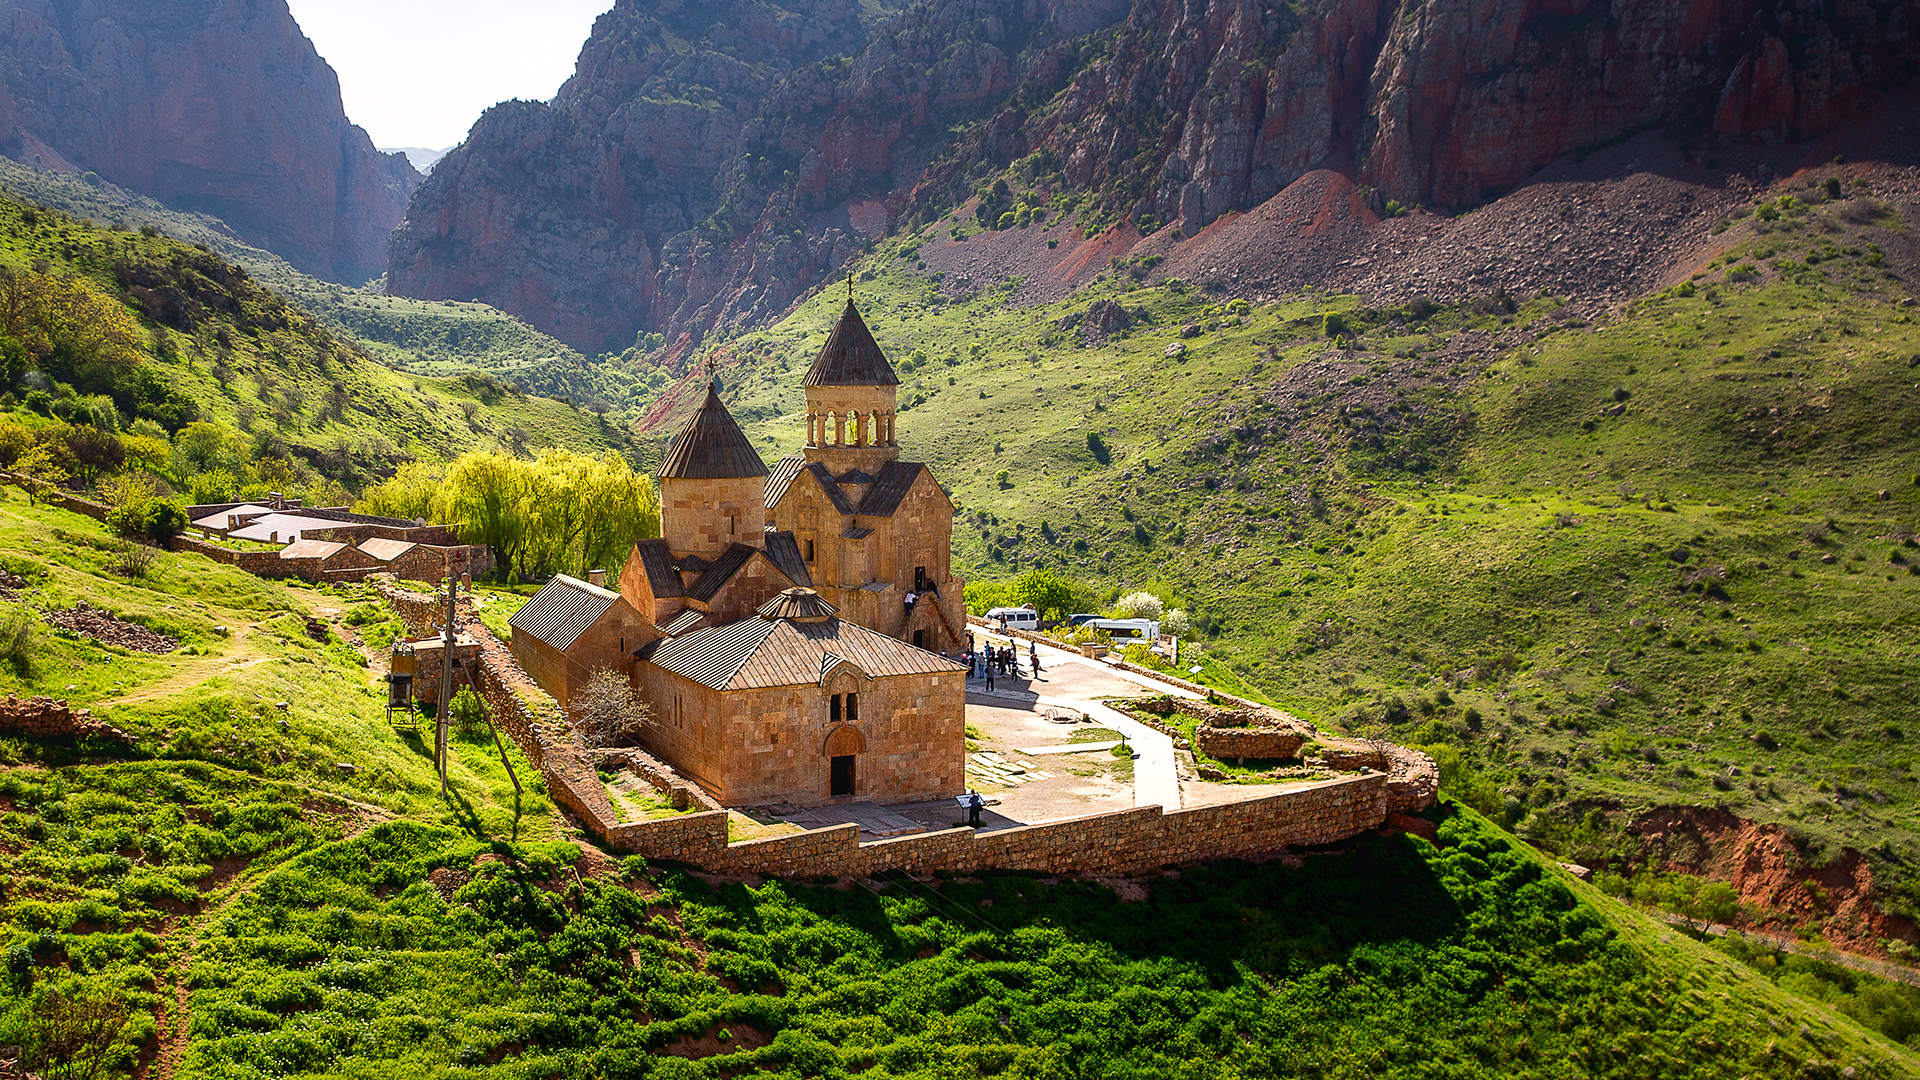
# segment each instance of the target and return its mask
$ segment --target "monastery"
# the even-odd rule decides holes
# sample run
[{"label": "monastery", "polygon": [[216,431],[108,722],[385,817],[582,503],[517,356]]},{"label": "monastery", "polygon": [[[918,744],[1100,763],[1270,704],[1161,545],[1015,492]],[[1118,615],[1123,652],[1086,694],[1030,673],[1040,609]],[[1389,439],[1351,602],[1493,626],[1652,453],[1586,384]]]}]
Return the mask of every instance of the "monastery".
[{"label": "monastery", "polygon": [[910,802],[949,797],[964,792],[965,668],[945,656],[965,649],[964,582],[950,574],[953,504],[925,464],[901,461],[896,429],[897,376],[851,300],[805,379],[807,439],[804,449],[768,469],[710,384],[702,407],[670,444],[659,471],[662,538],[636,543],[613,591],[602,582],[558,576],[512,618],[512,650],[526,671],[563,704],[600,668],[626,674],[654,714],[642,743],[725,805],[814,805],[841,801]]}]

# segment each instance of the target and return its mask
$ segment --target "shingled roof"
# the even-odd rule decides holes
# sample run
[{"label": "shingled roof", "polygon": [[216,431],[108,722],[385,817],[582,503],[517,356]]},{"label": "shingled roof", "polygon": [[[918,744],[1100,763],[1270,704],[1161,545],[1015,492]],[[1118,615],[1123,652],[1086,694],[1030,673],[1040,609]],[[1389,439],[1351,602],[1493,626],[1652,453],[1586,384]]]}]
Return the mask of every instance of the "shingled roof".
[{"label": "shingled roof", "polygon": [[564,652],[584,631],[600,619],[619,598],[618,594],[566,575],[557,575],[508,621],[516,635],[525,634]]},{"label": "shingled roof", "polygon": [[798,622],[792,619],[761,617],[657,642],[646,657],[651,662],[710,688],[722,691],[818,684],[825,666],[822,659],[830,653],[873,677],[956,674],[966,671],[963,665],[835,617],[818,622]]},{"label": "shingled roof", "polygon": [[716,384],[710,384],[705,401],[696,415],[671,443],[663,459],[659,475],[663,479],[718,479],[765,477],[768,473],[766,465],[719,398]]},{"label": "shingled roof", "polygon": [[804,386],[898,386],[899,379],[864,322],[853,302],[850,298],[838,323],[803,381]]}]

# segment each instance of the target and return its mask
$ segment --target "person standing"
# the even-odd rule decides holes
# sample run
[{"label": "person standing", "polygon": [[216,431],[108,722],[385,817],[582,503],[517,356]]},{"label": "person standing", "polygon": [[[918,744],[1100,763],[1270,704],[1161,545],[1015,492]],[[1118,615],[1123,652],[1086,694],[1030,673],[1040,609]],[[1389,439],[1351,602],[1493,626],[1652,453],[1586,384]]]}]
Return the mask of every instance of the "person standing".
[{"label": "person standing", "polygon": [[992,693],[994,688],[994,669],[993,664],[988,663],[984,665],[984,672],[986,692]]},{"label": "person standing", "polygon": [[978,792],[969,792],[968,806],[969,818],[969,826],[976,829],[982,826],[981,816],[985,804],[984,799]]},{"label": "person standing", "polygon": [[1029,659],[1033,677],[1038,680],[1041,671],[1041,667],[1037,651],[1037,643],[1029,641]]}]

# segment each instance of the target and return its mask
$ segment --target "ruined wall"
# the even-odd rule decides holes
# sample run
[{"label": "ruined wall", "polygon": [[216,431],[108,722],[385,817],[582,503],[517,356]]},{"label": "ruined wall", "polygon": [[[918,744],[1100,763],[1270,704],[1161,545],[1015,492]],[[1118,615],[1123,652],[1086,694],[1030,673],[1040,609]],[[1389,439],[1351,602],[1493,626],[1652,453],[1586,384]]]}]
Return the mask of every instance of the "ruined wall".
[{"label": "ruined wall", "polygon": [[67,702],[46,697],[35,697],[23,702],[10,694],[0,705],[0,734],[38,738],[60,738],[101,737],[131,744],[133,736],[104,722],[92,720],[88,709],[72,709]]},{"label": "ruined wall", "polygon": [[1283,759],[1296,757],[1306,737],[1296,731],[1262,727],[1219,727],[1203,723],[1195,729],[1194,744],[1206,756],[1219,760],[1248,758],[1265,759]]}]

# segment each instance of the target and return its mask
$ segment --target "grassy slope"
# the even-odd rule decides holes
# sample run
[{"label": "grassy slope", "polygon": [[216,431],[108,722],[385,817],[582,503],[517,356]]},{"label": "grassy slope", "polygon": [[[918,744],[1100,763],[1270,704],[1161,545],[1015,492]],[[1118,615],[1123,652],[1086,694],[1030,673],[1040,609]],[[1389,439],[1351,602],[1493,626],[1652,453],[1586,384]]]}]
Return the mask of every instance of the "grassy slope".
[{"label": "grassy slope", "polygon": [[486,850],[445,832],[396,825],[297,858],[229,911],[194,969],[196,1033],[184,1076],[420,1075],[772,1076],[1337,1077],[1545,1077],[1902,1076],[1920,1066],[1913,1056],[1590,893],[1573,891],[1560,875],[1469,813],[1441,812],[1440,849],[1411,838],[1371,839],[1298,868],[1228,862],[1149,882],[1140,903],[1120,903],[1104,886],[1003,875],[931,885],[898,878],[876,888],[815,888],[779,882],[715,889],[682,872],[575,877],[552,850],[522,849],[523,865],[477,860]]},{"label": "grassy slope", "polygon": [[17,198],[63,211],[76,217],[135,231],[150,226],[183,243],[205,245],[289,299],[334,332],[353,339],[381,362],[441,378],[477,371],[523,386],[526,392],[586,407],[597,399],[607,401],[615,419],[637,413],[652,395],[645,379],[634,376],[629,364],[593,361],[522,322],[484,304],[422,301],[384,296],[376,282],[364,287],[350,287],[314,278],[294,269],[274,254],[239,240],[216,218],[179,211],[106,183],[90,184],[75,176],[39,172],[0,158],[0,187]]},{"label": "grassy slope", "polygon": [[[1789,822],[1814,840],[1877,848],[1884,882],[1920,857],[1920,803],[1905,705],[1920,666],[1911,629],[1920,611],[1920,551],[1904,544],[1920,516],[1912,447],[1920,431],[1919,330],[1870,245],[1905,226],[1884,217],[1862,225],[1819,207],[1729,234],[1731,250],[1687,295],[1657,296],[1589,324],[1547,297],[1507,312],[1488,303],[1432,314],[1358,311],[1352,299],[1309,295],[1233,319],[1222,298],[1110,276],[1086,294],[1050,308],[1010,310],[995,293],[947,304],[887,246],[862,266],[864,309],[877,337],[903,370],[901,434],[911,456],[932,462],[963,507],[954,545],[963,573],[992,580],[1048,566],[1114,589],[1147,586],[1225,624],[1210,650],[1273,700],[1325,722],[1386,717],[1404,740],[1461,743],[1501,786],[1523,828],[1543,840],[1562,830],[1586,801],[1721,803],[1748,817]],[[801,440],[799,378],[839,307],[831,289],[773,328],[731,342],[721,368],[744,425],[770,459]],[[1086,349],[1053,323],[1105,295],[1152,318],[1125,339]],[[1358,333],[1342,350],[1320,332],[1326,311],[1349,313]],[[1177,361],[1162,355],[1188,322],[1204,328]],[[1096,461],[1087,433],[1111,447],[1111,464]],[[1913,907],[1920,892],[1902,882],[1895,906]]]},{"label": "grassy slope", "polygon": [[[273,426],[291,444],[322,449],[348,444],[371,465],[400,453],[429,458],[451,457],[472,446],[601,448],[620,435],[593,415],[558,401],[521,395],[454,378],[430,379],[393,371],[295,311],[284,328],[246,331],[231,316],[217,311],[192,332],[148,323],[154,336],[153,361],[169,384],[198,404],[203,417],[238,427],[243,413],[257,414],[259,426]],[[0,266],[26,268],[44,259],[53,271],[87,277],[114,295],[122,294],[114,269],[121,261],[165,268],[207,256],[170,239],[89,226],[59,214],[33,213],[17,202],[0,199]],[[273,314],[277,301],[267,290],[250,281],[237,289],[247,311],[258,319]],[[326,406],[338,386],[351,402],[338,416],[326,416]],[[274,419],[274,409],[291,395],[298,399],[282,423]]]},{"label": "grassy slope", "polygon": [[14,488],[0,489],[0,547],[7,570],[29,578],[23,601],[46,610],[82,601],[181,639],[184,648],[163,657],[139,654],[41,628],[29,661],[0,666],[0,693],[63,697],[136,736],[131,748],[104,743],[59,746],[22,738],[0,737],[0,946],[13,966],[0,987],[0,1026],[9,1045],[21,1041],[14,1026],[33,989],[74,973],[117,985],[131,994],[134,1043],[148,1038],[186,942],[203,932],[235,887],[249,889],[265,870],[380,819],[398,816],[466,836],[552,838],[558,822],[528,763],[514,750],[515,769],[530,788],[518,802],[490,737],[454,738],[450,802],[441,803],[431,762],[431,731],[398,731],[385,721],[384,691],[357,651],[334,634],[323,644],[307,635],[307,616],[333,617],[358,600],[357,593],[282,586],[191,555],[162,555],[146,579],[129,581],[106,570],[115,541],[94,521],[62,510],[30,506]]}]

